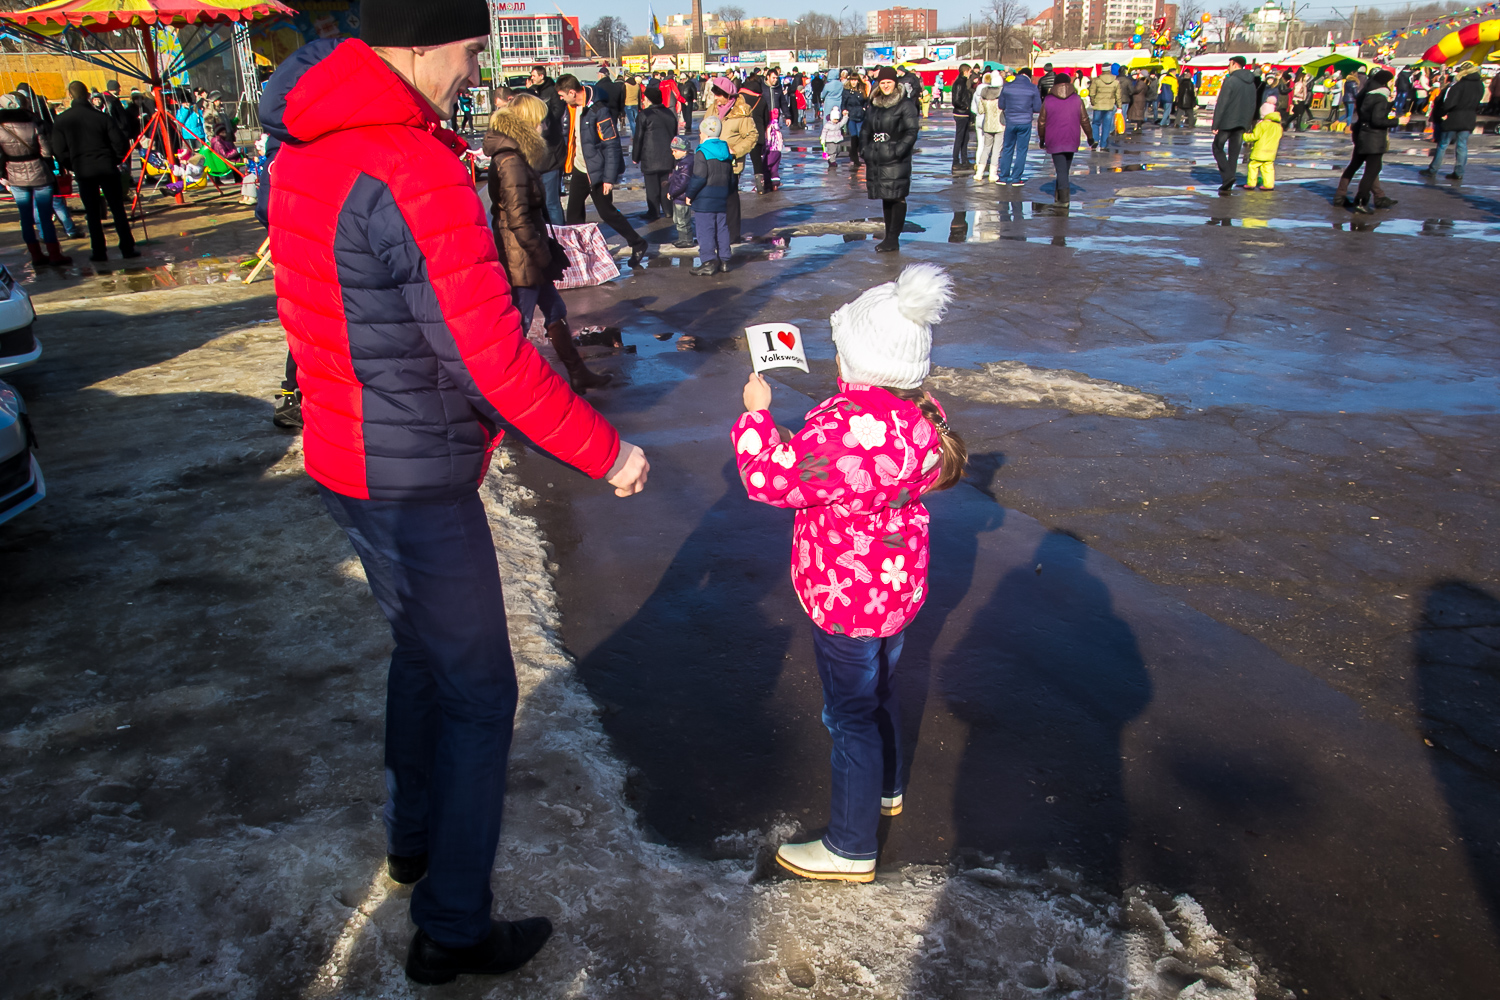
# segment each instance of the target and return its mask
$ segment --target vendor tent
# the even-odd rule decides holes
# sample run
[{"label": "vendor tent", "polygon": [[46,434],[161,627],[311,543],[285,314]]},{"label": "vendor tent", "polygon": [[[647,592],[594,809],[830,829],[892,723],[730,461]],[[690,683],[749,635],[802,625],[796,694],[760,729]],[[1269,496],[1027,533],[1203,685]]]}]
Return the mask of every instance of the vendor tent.
[{"label": "vendor tent", "polygon": [[1372,61],[1339,53],[1333,53],[1308,62],[1301,67],[1308,73],[1315,75],[1323,72],[1330,67],[1341,73],[1347,73],[1357,71],[1369,71],[1377,65]]}]

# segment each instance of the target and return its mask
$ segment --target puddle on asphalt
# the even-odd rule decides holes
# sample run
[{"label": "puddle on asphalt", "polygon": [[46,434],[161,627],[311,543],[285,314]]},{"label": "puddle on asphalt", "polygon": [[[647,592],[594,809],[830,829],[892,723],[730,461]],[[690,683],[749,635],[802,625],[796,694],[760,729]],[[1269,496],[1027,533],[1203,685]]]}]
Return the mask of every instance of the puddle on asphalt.
[{"label": "puddle on asphalt", "polygon": [[[136,265],[76,264],[62,269],[45,269],[39,273],[28,265],[19,276],[19,281],[29,293],[44,292],[65,282],[93,278],[95,288],[106,293],[132,293],[193,285],[238,284],[243,282],[250,269],[245,263],[254,259],[243,255],[224,258],[209,256],[176,261],[172,255],[160,255],[162,263]],[[86,255],[86,249],[82,255],[75,251],[75,261]],[[267,280],[270,276],[264,272],[259,280]]]},{"label": "puddle on asphalt", "polygon": [[[1425,362],[1414,353],[1376,354],[1364,338],[1342,342],[1332,334],[1293,333],[1284,331],[1245,331],[1240,340],[1217,339],[1138,345],[1110,346],[1072,351],[1027,351],[1023,343],[1003,347],[1004,355],[1040,368],[1074,370],[1155,393],[1184,408],[1203,409],[1218,406],[1249,406],[1299,412],[1366,412],[1390,410],[1444,413],[1500,413],[1500,378],[1491,372]],[[956,368],[974,368],[995,358],[996,344],[934,345],[933,364]]]},{"label": "puddle on asphalt", "polygon": [[1500,243],[1500,224],[1464,220],[1361,217],[1333,220],[1212,216],[1205,218],[1200,215],[1159,213],[1146,215],[1097,215],[1090,218],[1113,223],[1188,226],[1216,225],[1230,227],[1288,230],[1318,229],[1348,232],[1373,232],[1409,236],[1428,236],[1435,235]]}]

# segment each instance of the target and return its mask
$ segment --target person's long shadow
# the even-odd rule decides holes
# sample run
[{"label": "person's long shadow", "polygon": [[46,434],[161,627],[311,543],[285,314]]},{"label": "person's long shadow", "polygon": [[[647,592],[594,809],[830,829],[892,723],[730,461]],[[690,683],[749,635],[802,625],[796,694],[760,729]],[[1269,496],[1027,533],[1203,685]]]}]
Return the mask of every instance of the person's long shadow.
[{"label": "person's long shadow", "polygon": [[[954,855],[1000,858],[1019,868],[1035,870],[1057,865],[1081,870],[1096,887],[1118,889],[1121,878],[1120,845],[1126,833],[1127,811],[1123,795],[1120,738],[1123,727],[1149,704],[1152,689],[1132,629],[1115,615],[1108,588],[1087,570],[1088,547],[1070,535],[1054,530],[1043,537],[1030,560],[1002,576],[986,604],[973,614],[968,631],[941,663],[939,679],[949,712],[970,727],[953,788]],[[940,952],[917,957],[908,980],[906,997],[969,995],[976,971]],[[961,888],[946,891],[929,916],[927,936],[945,937],[955,922],[967,922]],[[987,960],[1044,962],[1052,942],[1019,940],[997,946]],[[1020,983],[1031,992],[1048,987],[1046,973],[1038,981]]]},{"label": "person's long shadow", "polygon": [[1058,864],[1080,869],[1105,887],[1116,889],[1120,880],[1119,846],[1126,832],[1127,810],[1122,788],[1121,731],[1150,702],[1152,687],[1131,628],[1115,615],[1107,587],[1087,570],[1088,547],[1068,534],[1054,530],[1046,535],[1027,564],[1007,573],[942,666],[939,680],[950,712],[970,726],[955,785],[953,803],[955,850],[974,849],[1032,869]]},{"label": "person's long shadow", "polygon": [[748,500],[731,459],[724,464],[725,492],[685,540],[658,584],[634,615],[581,660],[578,671],[589,689],[605,705],[604,726],[624,758],[639,769],[629,789],[648,829],[672,842],[708,851],[716,837],[742,829],[747,821],[768,819],[800,797],[788,788],[803,781],[795,773],[803,762],[789,744],[799,725],[777,690],[795,629],[805,630],[805,618],[786,579],[792,520],[791,513]]},{"label": "person's long shadow", "polygon": [[[907,631],[895,682],[901,707],[903,772],[910,777],[931,687],[932,666],[939,639],[948,621],[969,592],[973,582],[979,550],[979,536],[1001,528],[1005,519],[1005,508],[997,502],[983,507],[979,517],[952,516],[947,510],[943,494],[923,498],[932,513],[936,527],[931,533],[931,560],[928,581],[928,598]],[[1004,461],[1004,455],[998,452],[971,454],[965,483],[990,496],[994,478]]]},{"label": "person's long shadow", "polygon": [[1452,580],[1436,582],[1426,593],[1413,654],[1420,721],[1425,738],[1433,747],[1432,768],[1452,812],[1454,829],[1465,846],[1481,894],[1495,919],[1500,923],[1500,849],[1496,831],[1500,829],[1500,599],[1470,582]]}]

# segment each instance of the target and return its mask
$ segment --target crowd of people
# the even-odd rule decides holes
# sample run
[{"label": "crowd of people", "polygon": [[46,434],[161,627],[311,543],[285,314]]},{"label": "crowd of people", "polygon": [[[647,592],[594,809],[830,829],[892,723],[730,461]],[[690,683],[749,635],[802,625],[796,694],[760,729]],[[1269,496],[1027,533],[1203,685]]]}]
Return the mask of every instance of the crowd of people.
[{"label": "crowd of people", "polygon": [[[757,193],[776,191],[785,131],[815,127],[830,169],[846,156],[852,170],[864,169],[868,196],[881,201],[885,228],[876,251],[898,250],[916,134],[942,88],[924,84],[910,66],[782,73],[777,66],[720,76],[664,71],[612,81],[607,71],[590,87],[569,76],[554,84],[540,66],[533,70],[529,91],[553,103],[546,131],[559,144],[568,130],[556,89],[563,81],[591,112],[591,124],[608,117],[632,134],[631,160],[641,166],[647,190],[646,222],[672,215],[677,247],[692,246],[690,176],[714,174],[708,189],[714,213],[725,215],[730,245],[741,241],[739,179],[748,162]],[[1397,203],[1382,192],[1378,178],[1388,130],[1419,107],[1433,123],[1436,147],[1428,176],[1434,175],[1451,145],[1456,165],[1447,178],[1461,182],[1467,161],[1467,140],[1480,110],[1496,111],[1500,74],[1485,88],[1472,62],[1450,69],[1391,72],[1275,70],[1232,57],[1212,105],[1213,154],[1220,174],[1219,195],[1232,194],[1245,160],[1245,189],[1274,190],[1276,161],[1284,133],[1309,128],[1316,96],[1324,95],[1334,109],[1330,120],[1352,133],[1353,157],[1337,191],[1336,205],[1367,214]],[[1197,128],[1203,74],[1190,68],[1128,69],[1117,63],[1083,82],[1048,65],[1009,72],[962,65],[947,94],[955,127],[952,172],[973,172],[975,182],[1014,186],[1025,182],[1026,157],[1033,136],[1053,161],[1055,202],[1070,203],[1072,162],[1082,147],[1106,152],[1125,136],[1149,129]],[[717,159],[697,156],[687,145],[695,109],[717,122],[698,138],[721,140],[729,149],[727,182]],[[627,239],[638,264],[645,244],[618,212],[601,210],[600,219]],[[693,273],[708,276],[728,269],[728,255],[717,244],[700,246],[702,262]],[[549,191],[559,187],[564,165],[542,172]],[[574,223],[580,216],[557,208],[549,217]],[[1347,190],[1361,168],[1366,176],[1351,199]],[[501,87],[495,99],[501,108],[514,94]],[[606,166],[610,186],[618,182],[618,172]],[[893,93],[909,111],[896,111]]]},{"label": "crowd of people", "polygon": [[[92,90],[79,80],[67,84],[67,105],[55,104],[22,82],[13,93],[0,95],[0,182],[17,201],[22,237],[35,267],[70,265],[73,258],[62,252],[58,230],[69,240],[83,236],[68,209],[67,196],[76,192],[82,202],[93,263],[109,260],[105,224],[112,221],[121,257],[138,258],[126,203],[134,194],[133,158],[138,142],[144,157],[156,156],[162,171],[180,179],[205,175],[207,153],[229,164],[244,160],[235,138],[239,125],[216,92],[178,88],[170,93],[170,113],[177,124],[172,134],[176,162],[168,165],[158,130],[142,139],[142,131],[150,131],[157,102],[137,88],[123,95],[118,81],[108,79],[103,90]],[[210,174],[203,183],[212,180],[217,190],[224,189],[219,177]]]}]

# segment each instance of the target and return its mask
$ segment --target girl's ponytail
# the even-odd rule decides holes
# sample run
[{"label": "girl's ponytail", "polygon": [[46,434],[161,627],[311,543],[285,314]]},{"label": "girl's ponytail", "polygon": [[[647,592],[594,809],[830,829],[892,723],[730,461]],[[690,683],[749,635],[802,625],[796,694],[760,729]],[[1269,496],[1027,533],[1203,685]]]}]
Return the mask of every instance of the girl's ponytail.
[{"label": "girl's ponytail", "polygon": [[906,389],[883,387],[894,396],[917,405],[925,418],[932,424],[940,436],[940,476],[929,491],[934,492],[949,489],[962,479],[968,456],[967,447],[961,436],[950,428],[941,412],[926,391],[920,388]]}]

